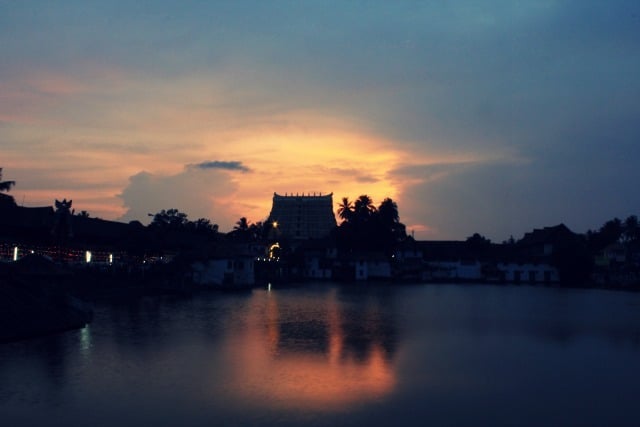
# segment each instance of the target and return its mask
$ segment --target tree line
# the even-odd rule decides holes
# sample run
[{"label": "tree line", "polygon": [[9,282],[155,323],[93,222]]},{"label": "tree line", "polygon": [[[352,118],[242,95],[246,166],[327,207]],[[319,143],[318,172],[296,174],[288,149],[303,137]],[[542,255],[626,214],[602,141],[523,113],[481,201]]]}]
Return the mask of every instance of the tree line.
[{"label": "tree line", "polygon": [[347,197],[343,197],[337,212],[342,221],[336,230],[336,240],[339,248],[349,250],[371,250],[382,251],[389,254],[393,251],[396,245],[407,237],[405,224],[400,223],[398,205],[390,198],[385,198],[377,208],[372,199],[367,195],[361,195],[353,203]]},{"label": "tree line", "polygon": [[[333,235],[339,248],[347,250],[381,250],[385,252],[391,252],[396,244],[407,238],[405,225],[400,222],[398,206],[391,198],[385,198],[377,207],[369,196],[365,194],[352,201],[344,196],[338,206],[337,214],[341,221]],[[610,245],[618,243],[627,246],[640,245],[640,222],[636,215],[630,215],[624,221],[616,217],[607,221],[596,230],[588,230],[583,236],[590,253],[595,254]],[[221,234],[218,225],[205,218],[199,218],[194,221],[189,220],[188,215],[175,208],[171,208],[149,215],[153,218],[148,230],[160,233],[183,232],[211,237]],[[232,231],[225,234],[235,240],[243,242],[257,241],[275,237],[273,224],[267,221],[249,222],[246,217],[241,217],[235,224]],[[490,245],[490,240],[477,233],[467,238],[467,242],[480,247]],[[0,168],[0,192],[8,192],[17,184],[13,180],[3,181],[2,168]],[[89,212],[82,210],[77,216],[89,218]],[[516,243],[512,236],[506,243]]]},{"label": "tree line", "polygon": [[640,241],[640,224],[637,215],[630,215],[624,221],[616,217],[607,221],[597,230],[588,230],[585,236],[589,247],[593,251],[599,251],[612,244],[620,243],[626,245],[638,244]]}]

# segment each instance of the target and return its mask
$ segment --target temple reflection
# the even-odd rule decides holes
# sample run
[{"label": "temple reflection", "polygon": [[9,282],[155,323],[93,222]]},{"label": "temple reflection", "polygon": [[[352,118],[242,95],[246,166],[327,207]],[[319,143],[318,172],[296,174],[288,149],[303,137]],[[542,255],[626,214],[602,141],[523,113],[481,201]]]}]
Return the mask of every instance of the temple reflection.
[{"label": "temple reflection", "polygon": [[397,380],[393,360],[395,337],[395,328],[383,300],[373,301],[367,314],[356,317],[349,311],[348,306],[333,289],[325,294],[295,298],[278,299],[278,292],[255,292],[245,314],[247,321],[241,331],[233,331],[224,347],[228,350],[232,377],[230,381],[238,398],[249,404],[332,410],[342,409],[381,398],[393,391]]}]

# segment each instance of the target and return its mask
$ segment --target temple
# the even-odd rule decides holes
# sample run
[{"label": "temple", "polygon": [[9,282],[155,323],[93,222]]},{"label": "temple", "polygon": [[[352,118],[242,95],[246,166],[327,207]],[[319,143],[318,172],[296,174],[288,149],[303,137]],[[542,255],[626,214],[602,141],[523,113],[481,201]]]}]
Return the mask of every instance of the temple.
[{"label": "temple", "polygon": [[337,224],[333,210],[332,193],[325,195],[315,193],[306,195],[290,194],[280,195],[274,193],[272,207],[269,220],[283,237],[295,240],[302,240],[326,237]]}]

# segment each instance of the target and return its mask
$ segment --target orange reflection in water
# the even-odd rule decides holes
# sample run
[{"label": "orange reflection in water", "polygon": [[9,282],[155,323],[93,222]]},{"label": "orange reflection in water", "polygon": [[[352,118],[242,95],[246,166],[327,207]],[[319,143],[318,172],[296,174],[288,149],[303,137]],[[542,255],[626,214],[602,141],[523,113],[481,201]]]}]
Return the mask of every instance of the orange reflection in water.
[{"label": "orange reflection in water", "polygon": [[[384,345],[374,337],[366,342],[366,350],[358,356],[349,353],[346,348],[345,335],[339,305],[333,293],[318,305],[318,300],[296,301],[296,309],[291,315],[291,307],[281,310],[276,293],[255,293],[247,317],[246,329],[235,331],[225,347],[229,350],[229,381],[233,393],[246,404],[295,408],[332,410],[343,409],[382,398],[392,392],[396,383],[396,375]],[[282,330],[286,326],[295,331],[287,337],[283,336]],[[287,311],[286,318],[281,317],[282,311]]]}]

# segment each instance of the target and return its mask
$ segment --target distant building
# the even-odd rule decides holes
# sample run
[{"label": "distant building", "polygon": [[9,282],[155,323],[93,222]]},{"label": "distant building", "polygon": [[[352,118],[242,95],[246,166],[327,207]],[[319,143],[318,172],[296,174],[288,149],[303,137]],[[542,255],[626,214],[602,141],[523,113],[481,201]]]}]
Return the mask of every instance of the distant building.
[{"label": "distant building", "polygon": [[25,207],[17,205],[13,197],[0,193],[0,237],[5,236],[21,236],[25,234],[32,235],[42,234],[45,229],[44,234],[49,234],[53,226],[54,220],[54,210],[51,206],[43,207]]},{"label": "distant building", "polygon": [[337,224],[333,210],[332,193],[325,195],[292,195],[279,195],[274,192],[272,208],[269,219],[280,236],[294,240],[301,240],[314,239],[326,237]]},{"label": "distant building", "polygon": [[223,248],[219,248],[206,259],[194,262],[191,266],[191,279],[195,284],[215,288],[222,288],[229,289],[249,287],[255,285],[255,258],[249,245],[231,245]]},{"label": "distant building", "polygon": [[530,258],[539,259],[548,259],[557,254],[578,239],[577,235],[563,224],[550,227],[545,227],[541,229],[535,229],[531,232],[526,233],[525,235],[518,243],[520,253]]}]

